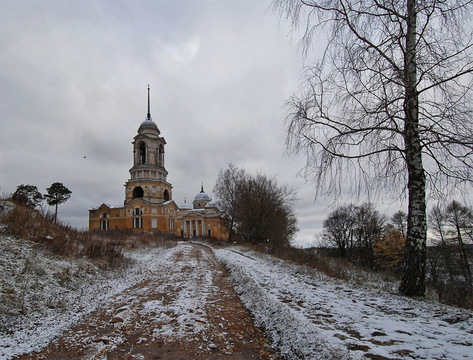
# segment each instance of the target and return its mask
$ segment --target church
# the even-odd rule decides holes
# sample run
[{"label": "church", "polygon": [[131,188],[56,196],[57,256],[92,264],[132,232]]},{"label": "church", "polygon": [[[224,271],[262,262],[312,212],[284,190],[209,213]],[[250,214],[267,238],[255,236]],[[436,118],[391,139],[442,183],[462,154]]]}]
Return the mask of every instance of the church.
[{"label": "church", "polygon": [[148,110],[146,119],[140,124],[136,135],[133,139],[133,167],[129,170],[130,178],[125,185],[125,198],[123,207],[113,207],[103,204],[96,208],[89,210],[89,231],[131,230],[135,232],[163,232],[172,233],[185,239],[197,237],[207,237],[225,241],[229,235],[224,214],[219,208],[217,203],[213,202],[210,196],[204,192],[203,185],[200,192],[195,196],[192,207],[185,202],[179,206],[173,199],[172,192],[173,187],[167,180],[168,173],[165,167],[165,148],[166,142],[157,125],[151,118],[150,109],[150,90],[148,86]]}]

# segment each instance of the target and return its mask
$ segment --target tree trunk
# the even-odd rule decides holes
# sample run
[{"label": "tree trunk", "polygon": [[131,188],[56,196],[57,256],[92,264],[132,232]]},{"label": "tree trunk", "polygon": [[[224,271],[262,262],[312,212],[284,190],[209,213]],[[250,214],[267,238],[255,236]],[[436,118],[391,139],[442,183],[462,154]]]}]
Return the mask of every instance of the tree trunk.
[{"label": "tree trunk", "polygon": [[418,112],[419,108],[417,86],[416,39],[416,0],[408,0],[408,18],[406,39],[405,70],[405,100],[404,104],[405,120],[405,139],[406,159],[408,174],[408,225],[403,267],[403,273],[399,290],[402,294],[410,296],[423,296],[425,292],[426,250],[426,234],[427,230],[426,217],[425,188],[426,184],[422,158],[422,149],[420,140]]},{"label": "tree trunk", "polygon": [[231,240],[233,229],[234,222],[233,217],[232,217],[230,221],[229,232],[228,239],[228,241],[231,245]]},{"label": "tree trunk", "polygon": [[57,224],[57,215],[58,209],[58,205],[56,202],[55,207],[55,212],[54,223]]},{"label": "tree trunk", "polygon": [[408,226],[403,267],[403,273],[400,286],[400,292],[405,295],[412,296],[423,296],[425,292],[426,251],[426,216],[425,193],[425,179],[423,175],[423,171],[415,171],[415,166],[411,165],[409,168],[409,197]]}]

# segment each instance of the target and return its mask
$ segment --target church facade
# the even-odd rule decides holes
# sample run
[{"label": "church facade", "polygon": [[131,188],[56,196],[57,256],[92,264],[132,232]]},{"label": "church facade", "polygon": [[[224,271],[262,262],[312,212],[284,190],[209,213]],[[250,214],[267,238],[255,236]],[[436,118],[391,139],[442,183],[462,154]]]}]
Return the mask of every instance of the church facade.
[{"label": "church facade", "polygon": [[162,232],[173,233],[183,238],[204,237],[210,237],[222,240],[228,240],[228,230],[223,212],[219,208],[201,186],[201,191],[195,196],[192,207],[185,202],[180,206],[173,200],[172,191],[173,187],[167,180],[168,173],[165,167],[165,148],[166,142],[156,124],[151,118],[150,109],[150,90],[148,86],[148,111],[146,119],[141,123],[133,140],[133,167],[129,170],[130,178],[125,185],[125,198],[123,207],[113,207],[103,204],[96,208],[89,210],[89,231],[131,230],[135,232]]}]

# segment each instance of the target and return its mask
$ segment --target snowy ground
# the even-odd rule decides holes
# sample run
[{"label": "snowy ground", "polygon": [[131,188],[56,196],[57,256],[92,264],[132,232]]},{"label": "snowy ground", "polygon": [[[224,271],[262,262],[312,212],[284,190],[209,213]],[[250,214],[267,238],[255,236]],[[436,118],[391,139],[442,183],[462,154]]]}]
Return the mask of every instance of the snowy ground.
[{"label": "snowy ground", "polygon": [[[221,315],[226,302],[237,302],[236,298],[223,299],[229,291],[217,277],[224,278],[226,273],[219,268],[215,258],[229,270],[231,280],[243,303],[252,313],[257,326],[261,326],[274,345],[287,359],[473,359],[473,312],[402,297],[332,279],[316,271],[238,247],[219,249],[205,252],[202,246],[190,243],[178,243],[176,247],[139,249],[129,253],[135,262],[126,272],[116,273],[99,271],[86,261],[69,262],[48,256],[33,248],[32,244],[3,236],[0,245],[1,300],[0,317],[0,359],[11,359],[23,353],[38,351],[63,333],[62,342],[77,349],[89,347],[91,355],[83,359],[103,359],[98,355],[128,350],[127,354],[141,354],[143,359],[149,359],[143,349],[158,344],[157,351],[179,339],[199,339],[202,343],[193,350],[221,352],[221,356],[235,359],[239,341],[243,341],[244,335],[230,320],[231,315]],[[267,358],[278,358],[267,354]]]},{"label": "snowy ground", "polygon": [[[0,241],[0,359],[9,359],[21,354],[39,350],[45,346],[54,338],[58,337],[61,333],[80,321],[88,314],[111,301],[115,295],[143,280],[153,267],[160,266],[154,261],[147,261],[153,252],[165,252],[163,248],[133,252],[130,256],[138,260],[125,271],[102,271],[88,261],[80,259],[66,260],[43,252],[35,248],[34,243],[2,235]],[[155,259],[159,262],[159,256]]]},{"label": "snowy ground", "polygon": [[257,325],[263,326],[281,352],[291,358],[316,359],[359,359],[363,358],[382,359],[473,359],[473,312],[403,297],[363,287],[356,287],[333,279],[313,270],[242,249],[215,250],[217,257],[228,269],[244,304],[254,314]]},{"label": "snowy ground", "polygon": [[[238,296],[230,284],[224,267],[218,263],[211,249],[198,244],[181,243],[169,248],[146,248],[127,253],[134,261],[134,265],[123,273],[105,276],[99,272],[95,274],[95,279],[84,280],[75,276],[77,264],[71,264],[75,289],[64,296],[62,308],[50,309],[47,304],[51,296],[44,296],[51,291],[56,295],[67,289],[55,281],[56,274],[61,273],[62,263],[43,254],[35,254],[35,250],[14,239],[3,239],[2,247],[19,259],[17,263],[8,264],[5,254],[0,260],[5,272],[15,275],[8,280],[8,288],[18,288],[24,278],[20,275],[27,259],[34,259],[35,269],[48,268],[41,276],[41,289],[29,287],[24,293],[27,305],[17,322],[11,317],[3,316],[11,322],[0,331],[0,359],[11,359],[23,354],[36,352],[29,355],[23,355],[21,359],[115,359],[120,358],[135,359],[208,359],[223,356],[228,359],[278,359],[277,351],[272,351],[260,330],[255,328],[248,312],[239,301]],[[27,270],[31,274],[37,270]]]}]

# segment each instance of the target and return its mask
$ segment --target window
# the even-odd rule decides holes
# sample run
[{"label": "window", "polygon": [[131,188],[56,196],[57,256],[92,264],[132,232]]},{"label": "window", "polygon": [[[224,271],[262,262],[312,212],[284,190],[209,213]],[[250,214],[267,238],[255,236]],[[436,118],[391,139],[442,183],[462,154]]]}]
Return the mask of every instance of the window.
[{"label": "window", "polygon": [[164,146],[161,144],[160,143],[157,153],[157,162],[158,166],[163,167],[164,167]]},{"label": "window", "polygon": [[166,188],[163,193],[164,199],[166,201],[170,200],[170,195],[168,190]]},{"label": "window", "polygon": [[139,163],[141,164],[145,164],[146,162],[146,146],[144,142],[141,142],[139,146]]},{"label": "window", "polygon": [[109,224],[108,215],[107,213],[103,213],[100,217],[100,230],[108,230],[109,228]]},{"label": "window", "polygon": [[155,229],[158,228],[157,218],[155,218],[151,219],[152,222],[151,227]]},{"label": "window", "polygon": [[133,228],[140,229],[142,228],[142,215],[143,213],[141,209],[139,208],[135,208],[133,211],[132,216],[133,214],[133,224],[132,222]]}]

